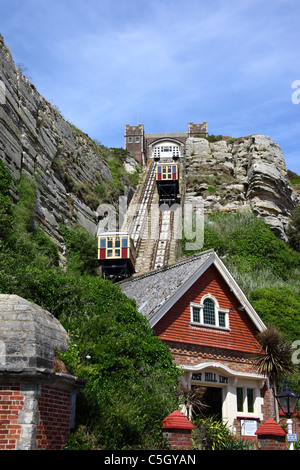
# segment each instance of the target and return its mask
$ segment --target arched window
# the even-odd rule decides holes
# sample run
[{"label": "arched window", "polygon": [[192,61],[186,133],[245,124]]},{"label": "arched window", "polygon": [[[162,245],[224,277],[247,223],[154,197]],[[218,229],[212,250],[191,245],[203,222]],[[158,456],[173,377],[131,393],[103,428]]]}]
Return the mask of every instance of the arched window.
[{"label": "arched window", "polygon": [[196,303],[192,302],[190,305],[191,309],[191,324],[225,329],[229,329],[229,309],[220,308],[220,307],[216,298],[209,293],[202,298],[200,303]]},{"label": "arched window", "polygon": [[203,320],[204,324],[215,325],[215,305],[212,299],[206,298],[203,303]]}]

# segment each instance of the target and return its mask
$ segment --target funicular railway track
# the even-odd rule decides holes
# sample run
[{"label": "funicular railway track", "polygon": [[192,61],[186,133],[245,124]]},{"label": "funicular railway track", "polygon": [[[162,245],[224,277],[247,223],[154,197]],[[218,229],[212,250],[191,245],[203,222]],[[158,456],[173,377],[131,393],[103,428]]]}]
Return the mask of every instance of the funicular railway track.
[{"label": "funicular railway track", "polygon": [[172,237],[174,226],[174,212],[165,207],[164,210],[160,210],[159,217],[159,234],[158,239],[155,243],[152,262],[151,269],[157,269],[167,264],[169,259],[171,239]]},{"label": "funicular railway track", "polygon": [[170,208],[168,204],[159,205],[159,197],[156,185],[156,162],[150,164],[141,188],[140,195],[133,210],[134,212],[138,208],[135,216],[131,223],[126,226],[134,242],[136,250],[136,274],[138,274],[162,267],[170,263],[170,255],[175,253],[175,246],[174,235],[176,230],[177,218],[175,215],[174,208]]},{"label": "funicular railway track", "polygon": [[138,201],[137,205],[137,209],[138,209],[136,218],[133,220],[132,224],[129,228],[129,232],[134,242],[136,248],[137,254],[143,237],[145,228],[147,221],[149,209],[151,205],[154,193],[155,187],[155,163],[152,163],[148,171],[146,176],[146,180],[142,188],[141,195]]},{"label": "funicular railway track", "polygon": [[[151,162],[147,167],[140,187],[135,194],[127,209],[121,229],[115,232],[99,233],[98,240],[98,256],[102,268],[102,272],[108,275],[111,271],[111,278],[117,280],[124,276],[142,274],[162,267],[175,261],[176,243],[176,233],[178,222],[178,209],[172,205],[177,199],[178,191],[175,187],[176,183],[178,189],[178,164],[174,163]],[[167,186],[172,188],[168,199],[162,198],[161,188],[165,191]],[[160,185],[159,179],[171,180],[176,179],[175,183],[171,181],[161,181],[168,184],[163,189]],[[174,174],[174,167],[177,172]],[[129,237],[127,242],[126,235]]]}]

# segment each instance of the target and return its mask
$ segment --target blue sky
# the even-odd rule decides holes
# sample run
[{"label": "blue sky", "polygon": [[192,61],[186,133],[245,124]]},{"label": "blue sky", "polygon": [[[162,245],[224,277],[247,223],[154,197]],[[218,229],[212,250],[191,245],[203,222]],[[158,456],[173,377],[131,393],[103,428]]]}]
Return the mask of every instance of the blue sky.
[{"label": "blue sky", "polygon": [[[250,134],[265,134],[281,146],[286,162],[287,168],[300,174],[300,104],[292,103],[292,94],[300,99],[300,0],[53,0],[0,0],[0,31],[17,64],[22,64],[32,81],[43,96],[58,107],[65,119],[108,147],[122,147],[124,143],[124,125],[143,123],[147,132],[186,132],[189,122],[208,122],[208,133],[238,137]],[[299,84],[295,90],[291,86],[297,79]]]}]

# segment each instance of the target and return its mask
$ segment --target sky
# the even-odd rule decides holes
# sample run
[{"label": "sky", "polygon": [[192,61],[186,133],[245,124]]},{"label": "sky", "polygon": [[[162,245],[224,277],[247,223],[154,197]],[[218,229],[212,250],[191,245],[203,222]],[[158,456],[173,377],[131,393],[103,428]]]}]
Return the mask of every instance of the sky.
[{"label": "sky", "polygon": [[252,134],[266,134],[282,148],[287,168],[300,175],[300,0],[0,0],[0,30],[16,64],[20,65],[40,93],[59,109],[64,118],[107,147],[124,147],[124,125],[144,124],[145,133],[168,132],[187,132],[189,122],[200,123],[207,120],[209,134],[240,137]]}]

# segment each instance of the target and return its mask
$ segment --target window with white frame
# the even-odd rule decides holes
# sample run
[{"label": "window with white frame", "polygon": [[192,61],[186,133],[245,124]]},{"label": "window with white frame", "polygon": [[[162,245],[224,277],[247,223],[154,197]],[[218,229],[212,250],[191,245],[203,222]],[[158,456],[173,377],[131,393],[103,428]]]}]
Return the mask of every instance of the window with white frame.
[{"label": "window with white frame", "polygon": [[254,413],[254,408],[255,392],[253,388],[247,388],[237,387],[236,389],[237,405],[237,411],[240,412]]},{"label": "window with white frame", "polygon": [[216,298],[210,294],[206,294],[201,300],[200,304],[193,302],[190,304],[191,316],[191,325],[198,325],[210,327],[214,328],[229,329],[229,309],[220,308],[220,307]]}]

